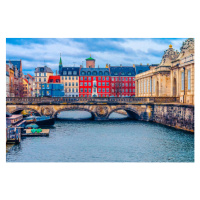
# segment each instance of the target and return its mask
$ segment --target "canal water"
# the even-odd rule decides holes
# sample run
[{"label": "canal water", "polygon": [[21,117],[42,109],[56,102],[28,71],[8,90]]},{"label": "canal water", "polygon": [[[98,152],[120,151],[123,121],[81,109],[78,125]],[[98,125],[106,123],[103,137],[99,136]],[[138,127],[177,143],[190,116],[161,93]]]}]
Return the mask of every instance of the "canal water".
[{"label": "canal water", "polygon": [[12,147],[6,155],[7,162],[194,162],[194,135],[188,132],[164,126],[159,124],[139,121],[135,121],[126,118],[126,116],[116,113],[112,114],[109,121],[93,121],[88,119],[91,113],[75,111],[66,111],[68,112],[63,112],[58,116],[59,118],[52,127],[49,127],[51,132],[49,137],[35,137],[22,139],[21,143]]}]

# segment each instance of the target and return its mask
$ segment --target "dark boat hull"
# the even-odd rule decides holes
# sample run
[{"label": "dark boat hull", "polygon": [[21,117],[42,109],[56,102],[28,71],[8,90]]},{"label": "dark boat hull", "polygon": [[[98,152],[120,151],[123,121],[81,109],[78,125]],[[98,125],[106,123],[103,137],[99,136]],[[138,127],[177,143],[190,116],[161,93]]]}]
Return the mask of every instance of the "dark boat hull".
[{"label": "dark boat hull", "polygon": [[54,125],[55,121],[55,118],[49,118],[51,119],[37,121],[37,120],[33,122],[31,121],[26,121],[26,124],[29,124],[34,123],[38,125],[39,126],[45,125],[46,126],[50,125]]}]

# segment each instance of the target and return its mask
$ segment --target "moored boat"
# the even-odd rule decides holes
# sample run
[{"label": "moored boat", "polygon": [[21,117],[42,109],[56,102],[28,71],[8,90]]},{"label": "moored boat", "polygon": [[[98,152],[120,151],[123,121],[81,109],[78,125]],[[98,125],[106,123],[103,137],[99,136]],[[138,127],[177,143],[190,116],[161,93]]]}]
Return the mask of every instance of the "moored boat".
[{"label": "moored boat", "polygon": [[53,118],[49,116],[30,116],[25,118],[26,124],[34,123],[40,126],[45,125],[54,125],[55,121],[55,118]]}]

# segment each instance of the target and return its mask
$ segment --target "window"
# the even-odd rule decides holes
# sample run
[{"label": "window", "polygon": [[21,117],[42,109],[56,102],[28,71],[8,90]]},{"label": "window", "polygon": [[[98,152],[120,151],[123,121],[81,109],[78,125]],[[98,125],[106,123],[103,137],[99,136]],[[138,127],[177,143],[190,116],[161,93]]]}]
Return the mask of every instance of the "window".
[{"label": "window", "polygon": [[101,88],[98,88],[98,92],[101,92]]},{"label": "window", "polygon": [[46,78],[44,78],[44,82],[46,82]]},{"label": "window", "polygon": [[101,80],[101,77],[98,77],[98,80]]},{"label": "window", "polygon": [[103,81],[102,86],[105,86],[105,82],[104,83]]},{"label": "window", "polygon": [[76,86],[78,86],[78,82],[76,82]]},{"label": "window", "polygon": [[105,76],[109,75],[109,72],[107,71],[105,72],[104,73]]},{"label": "window", "polygon": [[188,90],[191,90],[191,70],[188,70]]},{"label": "window", "polygon": [[72,82],[72,86],[74,86],[74,82]]},{"label": "window", "polygon": [[106,80],[109,81],[109,77],[106,77]]},{"label": "window", "polygon": [[87,77],[84,77],[84,80],[87,81]]},{"label": "window", "polygon": [[73,71],[73,75],[77,75],[77,71]]},{"label": "window", "polygon": [[133,88],[135,85],[135,83],[133,83]]},{"label": "window", "polygon": [[139,95],[140,93],[140,81],[139,84],[139,88],[138,86],[139,90]]},{"label": "window", "polygon": [[71,92],[71,88],[69,88],[69,92]]},{"label": "window", "polygon": [[184,90],[184,72],[181,72],[181,90]]},{"label": "window", "polygon": [[131,78],[129,78],[129,81],[131,81]]},{"label": "window", "polygon": [[87,86],[87,82],[84,82],[84,86]]},{"label": "window", "polygon": [[122,83],[122,87],[124,87],[124,83]]},{"label": "window", "polygon": [[113,94],[114,93],[114,89],[112,89]]},{"label": "window", "polygon": [[89,94],[91,92],[91,88],[89,88],[88,90]]},{"label": "window", "polygon": [[124,78],[122,78],[122,81],[124,81]]},{"label": "window", "polygon": [[105,97],[105,95],[102,95],[102,97]]},{"label": "window", "polygon": [[93,80],[96,81],[96,77],[93,77]]},{"label": "window", "polygon": [[129,83],[129,87],[131,87],[131,83]]},{"label": "window", "polygon": [[83,81],[83,77],[79,77],[81,78],[79,79]]},{"label": "window", "polygon": [[126,89],[126,94],[128,91],[128,89]]},{"label": "window", "polygon": [[115,81],[117,81],[117,78],[115,78]]},{"label": "window", "polygon": [[83,88],[79,89],[82,91],[80,92],[83,92]]},{"label": "window", "polygon": [[109,82],[106,82],[106,86],[109,86]]},{"label": "window", "polygon": [[74,80],[74,76],[72,76],[72,80]]},{"label": "window", "polygon": [[76,76],[76,80],[78,80],[78,76]]},{"label": "window", "polygon": [[112,81],[114,81],[114,78],[112,78]]},{"label": "window", "polygon": [[62,80],[64,80],[64,77],[62,75]]},{"label": "window", "polygon": [[67,80],[67,76],[65,76],[65,80]]},{"label": "window", "polygon": [[91,81],[91,77],[88,77],[88,81]]},{"label": "window", "polygon": [[72,75],[72,71],[68,71],[68,75]]},{"label": "window", "polygon": [[90,83],[89,81],[88,86],[91,86],[91,82]]},{"label": "window", "polygon": [[128,87],[128,83],[126,83],[126,87]]},{"label": "window", "polygon": [[99,75],[103,75],[103,72],[101,71],[99,71]]},{"label": "window", "polygon": [[101,82],[98,82],[98,86],[101,86]]},{"label": "window", "polygon": [[93,91],[96,92],[96,88],[94,88]]},{"label": "window", "polygon": [[85,88],[85,92],[87,93],[87,88]]},{"label": "window", "polygon": [[72,88],[72,92],[74,92],[74,88]]},{"label": "window", "polygon": [[71,82],[69,82],[69,86],[71,86]]},{"label": "window", "polygon": [[67,86],[67,82],[66,81],[65,86]]},{"label": "window", "polygon": [[83,97],[83,95],[80,96]]},{"label": "window", "polygon": [[130,94],[131,93],[131,89],[129,89]]},{"label": "window", "polygon": [[133,92],[135,92],[135,89],[133,89]]},{"label": "window", "polygon": [[150,94],[152,91],[152,79],[150,79]]},{"label": "window", "polygon": [[39,82],[41,82],[41,78],[39,78]]},{"label": "window", "polygon": [[81,75],[85,75],[85,74],[84,70],[82,73],[81,71]]},{"label": "window", "polygon": [[102,80],[105,81],[105,77],[102,77]]},{"label": "window", "polygon": [[114,83],[112,83],[112,87],[114,87]]},{"label": "window", "polygon": [[69,76],[69,80],[71,80],[71,76]]},{"label": "window", "polygon": [[92,75],[96,76],[98,74],[96,73],[98,72],[94,71],[93,70]]},{"label": "window", "polygon": [[147,82],[147,94],[148,92],[148,86],[149,88],[148,83],[148,79]]},{"label": "window", "polygon": [[67,71],[63,71],[63,75],[67,75]]},{"label": "window", "polygon": [[105,92],[105,88],[104,89],[103,87],[102,92]]},{"label": "window", "polygon": [[76,88],[76,92],[78,92],[78,88]]},{"label": "window", "polygon": [[89,71],[88,70],[87,75],[91,75],[91,72]]},{"label": "window", "polygon": [[153,91],[155,94],[155,79],[153,79]]},{"label": "window", "polygon": [[83,82],[80,82],[80,86],[83,86]]},{"label": "window", "polygon": [[124,93],[124,89],[122,89],[123,94]]},{"label": "window", "polygon": [[106,92],[109,92],[109,88],[106,88]]}]

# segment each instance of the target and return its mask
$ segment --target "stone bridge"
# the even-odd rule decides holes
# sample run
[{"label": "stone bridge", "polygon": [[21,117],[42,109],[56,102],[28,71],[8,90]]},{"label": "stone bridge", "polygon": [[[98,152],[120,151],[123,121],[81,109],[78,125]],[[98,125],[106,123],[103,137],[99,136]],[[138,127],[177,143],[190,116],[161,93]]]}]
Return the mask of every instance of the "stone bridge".
[{"label": "stone bridge", "polygon": [[77,110],[86,111],[91,113],[93,119],[98,120],[106,120],[109,118],[110,114],[114,112],[119,110],[123,110],[127,112],[128,116],[136,120],[153,121],[154,103],[158,103],[162,102],[169,103],[178,101],[178,98],[174,97],[167,97],[169,98],[161,97],[156,98],[152,97],[115,97],[106,98],[92,97],[76,97],[72,98],[68,97],[49,97],[51,98],[46,97],[40,98],[42,97],[28,97],[24,98],[14,97],[6,97],[6,108],[8,112],[17,114],[24,110],[31,110],[41,115],[46,115],[50,116],[57,117],[57,114],[63,111],[68,111]]}]

